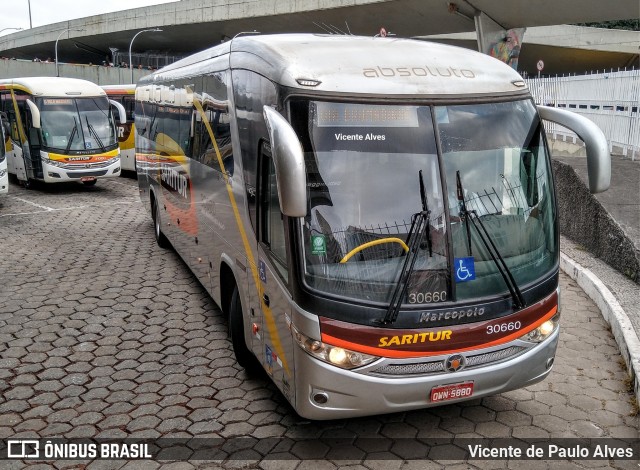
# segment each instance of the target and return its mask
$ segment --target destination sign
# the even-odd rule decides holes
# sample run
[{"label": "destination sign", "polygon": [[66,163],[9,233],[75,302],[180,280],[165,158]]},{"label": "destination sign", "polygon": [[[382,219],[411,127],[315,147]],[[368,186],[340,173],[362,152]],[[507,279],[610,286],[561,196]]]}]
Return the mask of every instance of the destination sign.
[{"label": "destination sign", "polygon": [[44,105],[70,105],[74,102],[73,101],[72,99],[44,99],[43,102]]},{"label": "destination sign", "polygon": [[343,103],[321,102],[315,102],[316,110],[316,127],[418,127],[417,107],[412,106],[382,105],[370,105]]}]

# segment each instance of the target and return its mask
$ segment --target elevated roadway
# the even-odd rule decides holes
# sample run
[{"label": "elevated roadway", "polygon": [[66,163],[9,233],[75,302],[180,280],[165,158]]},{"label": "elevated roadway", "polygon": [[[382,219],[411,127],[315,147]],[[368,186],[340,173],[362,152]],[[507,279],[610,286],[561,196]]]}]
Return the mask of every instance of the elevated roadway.
[{"label": "elevated roadway", "polygon": [[70,31],[62,36],[58,45],[59,60],[65,62],[100,63],[110,54],[110,47],[126,52],[134,35],[142,29],[162,27],[163,31],[145,33],[136,38],[134,50],[138,52],[155,50],[185,55],[201,50],[233,37],[240,32],[256,30],[265,33],[294,32],[325,32],[329,31],[368,35],[375,35],[383,25],[387,31],[403,37],[476,31],[475,17],[481,13],[503,29],[631,18],[638,18],[638,0],[617,0],[611,3],[598,0],[511,0],[507,7],[502,0],[457,0],[453,2],[446,0],[184,0],[177,2],[116,12],[52,24],[10,34],[0,38],[0,55],[25,59],[53,57],[55,41],[66,28],[85,31]]},{"label": "elevated roadway", "polygon": [[[640,51],[640,31],[617,30],[566,25],[528,27],[525,32],[519,57],[518,69],[521,73],[526,72],[530,75],[537,73],[536,65],[539,60],[543,60],[544,66],[543,74],[583,74],[590,71],[600,71],[621,68],[640,67],[639,55]],[[475,32],[466,32],[437,35],[429,35],[425,39],[459,46],[467,48],[477,49],[477,40]]]}]

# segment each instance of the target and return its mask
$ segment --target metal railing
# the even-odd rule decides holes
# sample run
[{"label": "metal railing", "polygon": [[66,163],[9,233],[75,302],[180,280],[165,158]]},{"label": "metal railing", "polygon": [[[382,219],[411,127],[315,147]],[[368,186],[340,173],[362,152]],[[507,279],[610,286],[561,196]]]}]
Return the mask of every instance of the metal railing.
[{"label": "metal railing", "polygon": [[[634,159],[640,156],[640,71],[635,69],[582,75],[562,76],[525,79],[536,104],[563,108],[586,116],[601,128],[609,143],[610,151],[619,150],[622,155]],[[575,138],[575,134],[563,127],[553,123],[545,123],[546,131],[553,136],[567,136]]]},{"label": "metal railing", "polygon": [[[134,68],[138,68],[140,66],[144,69],[148,70],[153,69],[153,70],[158,69],[184,58],[182,55],[174,55],[157,51],[150,51],[145,53],[132,53],[131,58]],[[116,51],[112,54],[113,58],[113,66],[122,66],[124,63],[128,68],[129,56],[127,51]]]}]

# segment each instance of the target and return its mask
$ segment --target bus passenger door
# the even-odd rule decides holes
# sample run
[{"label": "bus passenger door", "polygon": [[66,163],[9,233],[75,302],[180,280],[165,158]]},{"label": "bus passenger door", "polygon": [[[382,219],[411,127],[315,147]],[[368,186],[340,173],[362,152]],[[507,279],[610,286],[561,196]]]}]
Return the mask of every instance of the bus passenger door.
[{"label": "bus passenger door", "polygon": [[287,321],[291,314],[291,301],[287,286],[289,281],[287,246],[287,240],[283,216],[280,210],[274,164],[269,147],[265,144],[262,149],[260,159],[260,177],[258,199],[259,236],[260,240],[258,248],[261,289],[262,343],[262,351],[254,351],[276,384],[289,400],[294,401],[293,378],[293,342]]},{"label": "bus passenger door", "polygon": [[19,181],[27,181],[26,167],[23,153],[22,136],[24,133],[22,125],[22,121],[16,113],[12,102],[8,108],[7,106],[7,113],[10,127],[9,138],[9,144],[7,144],[7,164],[9,173],[15,174]]},{"label": "bus passenger door", "polygon": [[43,179],[42,161],[40,153],[41,145],[41,135],[39,127],[38,128],[34,127],[31,112],[26,109],[25,118],[25,128],[28,130],[27,135],[29,150],[29,162],[27,162],[27,172],[29,177]]}]

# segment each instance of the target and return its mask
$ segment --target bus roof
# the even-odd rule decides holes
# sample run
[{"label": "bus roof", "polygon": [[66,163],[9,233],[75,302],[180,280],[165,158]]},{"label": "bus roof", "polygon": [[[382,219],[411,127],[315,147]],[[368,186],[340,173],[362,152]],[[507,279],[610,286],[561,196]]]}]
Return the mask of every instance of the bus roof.
[{"label": "bus roof", "polygon": [[15,89],[24,91],[34,96],[63,97],[106,96],[106,92],[97,85],[89,81],[74,78],[52,77],[27,77],[25,78],[4,79],[0,80],[0,90],[5,89]]},{"label": "bus roof", "polygon": [[135,92],[135,84],[124,84],[120,85],[103,85],[100,87],[106,91],[108,95],[133,95]]},{"label": "bus roof", "polygon": [[306,34],[281,34],[242,36],[223,44],[193,55],[166,67],[142,79],[143,83],[192,75],[195,70],[201,73],[207,70],[207,62],[213,63],[216,59],[231,53],[231,68],[253,70],[275,82],[287,87],[334,93],[433,96],[511,94],[526,91],[526,86],[520,75],[506,64],[485,54],[458,47],[412,39]]}]

